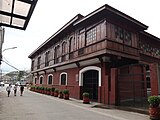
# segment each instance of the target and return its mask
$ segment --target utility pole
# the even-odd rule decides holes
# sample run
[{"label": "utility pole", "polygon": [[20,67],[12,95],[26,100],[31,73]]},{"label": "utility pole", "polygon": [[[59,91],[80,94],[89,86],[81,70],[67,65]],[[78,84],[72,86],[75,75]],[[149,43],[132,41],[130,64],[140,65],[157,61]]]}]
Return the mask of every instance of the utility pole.
[{"label": "utility pole", "polygon": [[2,56],[2,46],[4,42],[4,35],[5,29],[1,27],[0,28],[0,64],[1,66]]},{"label": "utility pole", "polygon": [[2,71],[1,67],[2,55],[2,47],[4,40],[4,30],[5,32],[4,27],[3,29],[0,25],[0,83],[2,80]]}]

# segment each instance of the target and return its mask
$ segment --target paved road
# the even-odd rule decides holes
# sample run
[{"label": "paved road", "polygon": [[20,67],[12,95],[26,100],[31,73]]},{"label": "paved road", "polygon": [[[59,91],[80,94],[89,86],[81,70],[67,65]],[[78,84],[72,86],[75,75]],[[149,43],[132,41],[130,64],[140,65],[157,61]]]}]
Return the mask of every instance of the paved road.
[{"label": "paved road", "polygon": [[10,97],[7,97],[6,94],[5,88],[2,88],[0,94],[0,120],[149,120],[149,116],[147,115],[131,112],[124,111],[115,109],[110,109],[94,108],[93,106],[98,103],[84,104],[83,105],[82,101],[73,99],[67,100],[65,100],[50,96],[32,92],[26,89],[23,96],[20,96],[19,91],[17,97],[13,96],[13,91]]}]

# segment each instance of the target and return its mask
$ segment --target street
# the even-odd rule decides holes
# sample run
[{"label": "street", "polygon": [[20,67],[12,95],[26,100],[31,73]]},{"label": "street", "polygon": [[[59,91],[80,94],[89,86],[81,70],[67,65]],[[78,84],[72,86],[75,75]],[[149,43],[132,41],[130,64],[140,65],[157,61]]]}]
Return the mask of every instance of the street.
[{"label": "street", "polygon": [[4,88],[0,88],[0,120],[65,120],[115,120],[149,120],[149,116],[147,115],[131,112],[115,109],[105,109],[93,107],[96,103],[87,104],[83,104],[81,100],[77,100],[73,99],[68,100],[60,99],[56,97],[41,94],[30,91],[29,90],[25,88],[24,95],[20,97],[20,93],[18,89],[17,93],[18,92],[17,96],[14,96],[12,90],[10,97],[7,97],[6,91],[5,90],[5,86]]}]

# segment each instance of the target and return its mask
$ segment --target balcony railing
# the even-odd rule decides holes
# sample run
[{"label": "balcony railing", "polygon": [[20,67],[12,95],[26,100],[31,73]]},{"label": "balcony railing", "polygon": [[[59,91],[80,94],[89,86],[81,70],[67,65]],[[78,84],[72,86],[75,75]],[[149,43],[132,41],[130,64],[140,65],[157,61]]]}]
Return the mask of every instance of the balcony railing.
[{"label": "balcony railing", "polygon": [[[108,50],[123,54],[125,54],[133,56],[139,56],[139,53],[138,48],[133,47],[122,43],[120,43],[116,41],[107,39],[104,39],[95,43],[79,49],[75,51],[69,53],[61,56],[55,59],[54,59],[50,61],[55,61],[51,63],[53,64],[49,64],[52,65],[62,62],[66,62],[66,61],[82,57],[82,56],[86,56],[87,58],[87,55],[98,52],[100,53],[102,50],[106,50],[106,51]],[[95,56],[98,54],[94,54]],[[41,66],[40,68],[42,68]],[[38,67],[37,68],[38,70]]]},{"label": "balcony railing", "polygon": [[138,48],[133,47],[119,42],[111,40],[107,40],[107,44],[106,48],[111,50],[123,53],[135,56],[139,56],[139,53]]}]

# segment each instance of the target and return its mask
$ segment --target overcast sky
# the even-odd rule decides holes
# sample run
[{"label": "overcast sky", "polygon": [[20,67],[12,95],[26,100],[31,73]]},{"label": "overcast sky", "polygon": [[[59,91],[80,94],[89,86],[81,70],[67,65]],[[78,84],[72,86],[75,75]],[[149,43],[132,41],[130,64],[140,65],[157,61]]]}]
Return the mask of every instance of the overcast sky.
[{"label": "overcast sky", "polygon": [[[104,5],[105,4],[107,4],[134,18],[139,21],[150,27],[146,31],[160,38],[160,17],[159,13],[160,9],[159,4],[160,6],[160,0],[105,0],[55,0],[39,0],[33,13],[29,23],[26,30],[25,31],[16,29],[10,28],[5,27],[5,35],[3,47],[2,49],[4,49],[12,47],[16,47],[18,48],[14,49],[7,50],[2,53],[3,55],[3,59],[8,62],[15,67],[20,70],[29,70],[31,66],[31,61],[28,57],[33,51],[53,34],[58,30],[71,19],[76,15],[79,13],[85,16],[86,15],[100,7]],[[3,72],[7,72],[14,71],[15,69],[7,65],[3,62],[2,63],[1,67]]]}]

